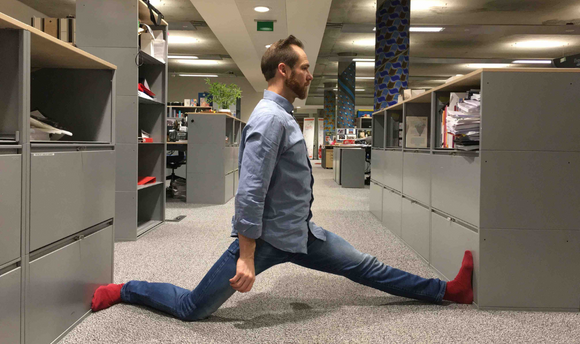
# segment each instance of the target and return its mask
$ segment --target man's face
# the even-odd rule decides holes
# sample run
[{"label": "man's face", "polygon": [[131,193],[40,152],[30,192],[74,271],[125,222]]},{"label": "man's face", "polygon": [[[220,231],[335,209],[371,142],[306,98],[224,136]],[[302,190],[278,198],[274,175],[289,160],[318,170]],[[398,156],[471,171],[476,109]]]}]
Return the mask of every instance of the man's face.
[{"label": "man's face", "polygon": [[307,94],[308,87],[310,83],[313,78],[309,70],[310,65],[306,55],[304,51],[300,48],[293,45],[292,47],[296,52],[298,54],[299,58],[293,69],[289,72],[285,80],[285,86],[294,92],[299,99],[305,99]]}]

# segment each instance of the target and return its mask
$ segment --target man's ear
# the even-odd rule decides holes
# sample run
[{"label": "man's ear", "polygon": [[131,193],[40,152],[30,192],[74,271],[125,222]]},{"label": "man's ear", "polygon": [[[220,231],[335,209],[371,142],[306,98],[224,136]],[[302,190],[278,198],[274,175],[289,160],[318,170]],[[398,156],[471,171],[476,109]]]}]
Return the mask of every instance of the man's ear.
[{"label": "man's ear", "polygon": [[286,76],[288,72],[288,67],[283,63],[279,63],[278,66],[278,70],[282,76]]}]

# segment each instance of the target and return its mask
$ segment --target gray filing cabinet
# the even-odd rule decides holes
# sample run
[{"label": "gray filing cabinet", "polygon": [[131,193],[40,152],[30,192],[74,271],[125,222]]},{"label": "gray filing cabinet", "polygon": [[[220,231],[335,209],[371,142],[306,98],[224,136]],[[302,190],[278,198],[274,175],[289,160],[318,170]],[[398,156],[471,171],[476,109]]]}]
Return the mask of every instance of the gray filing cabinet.
[{"label": "gray filing cabinet", "polygon": [[[113,262],[115,164],[115,103],[116,67],[37,30],[28,31],[30,27],[0,13],[0,40],[4,44],[0,54],[0,67],[4,71],[0,94],[0,206],[0,343],[49,343],[57,341],[89,312],[92,294],[98,286],[112,282]],[[38,110],[45,116],[59,123],[74,135],[60,138],[30,130],[30,110]]]},{"label": "gray filing cabinet", "polygon": [[360,188],[364,187],[365,173],[365,163],[366,153],[364,148],[355,147],[350,148],[335,146],[333,156],[334,162],[333,167],[335,175],[335,182],[343,187],[352,188]]},{"label": "gray filing cabinet", "polygon": [[[457,275],[465,249],[473,252],[475,267],[473,279],[476,303],[480,309],[500,309],[580,311],[580,177],[580,120],[577,115],[580,99],[572,95],[580,93],[580,70],[525,69],[489,70],[483,69],[472,73],[459,80],[373,114],[373,136],[372,177],[370,197],[370,212],[446,279],[453,279]],[[441,148],[441,121],[440,106],[452,92],[464,92],[470,89],[481,89],[481,137],[479,150],[469,151]],[[399,142],[399,123],[406,120],[406,116],[427,117],[430,124],[427,147],[407,148]],[[552,120],[545,114],[558,114]]]},{"label": "gray filing cabinet", "polygon": [[190,113],[188,117],[188,132],[186,198],[187,203],[220,204],[224,204],[234,197],[239,181],[239,169],[238,165],[239,145],[241,138],[241,132],[244,126],[244,122],[225,113]]}]

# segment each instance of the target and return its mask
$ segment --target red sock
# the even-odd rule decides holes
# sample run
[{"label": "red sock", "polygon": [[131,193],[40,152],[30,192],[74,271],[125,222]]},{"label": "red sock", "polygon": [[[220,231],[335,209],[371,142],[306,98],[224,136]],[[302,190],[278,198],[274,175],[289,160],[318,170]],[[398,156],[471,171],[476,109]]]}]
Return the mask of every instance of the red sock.
[{"label": "red sock", "polygon": [[121,302],[121,289],[124,284],[110,284],[106,286],[100,286],[95,292],[92,300],[91,309],[95,312],[109,307],[120,302]]},{"label": "red sock", "polygon": [[473,302],[472,273],[473,273],[473,262],[472,253],[469,251],[465,251],[465,253],[460,271],[454,280],[447,283],[445,294],[443,299],[457,303],[470,304]]}]

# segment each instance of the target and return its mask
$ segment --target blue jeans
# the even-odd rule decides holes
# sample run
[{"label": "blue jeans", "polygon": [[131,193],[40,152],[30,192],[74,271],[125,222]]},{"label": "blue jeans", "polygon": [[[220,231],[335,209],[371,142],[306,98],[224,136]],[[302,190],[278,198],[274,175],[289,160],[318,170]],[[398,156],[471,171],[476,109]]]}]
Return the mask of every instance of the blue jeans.
[{"label": "blue jeans", "polygon": [[[426,279],[388,266],[378,261],[375,257],[360,252],[338,235],[326,231],[327,241],[320,241],[310,234],[308,242],[308,254],[291,253],[280,250],[260,239],[256,240],[255,259],[254,257],[256,275],[278,264],[290,262],[308,268],[343,276],[355,282],[395,295],[440,304],[446,288],[446,282],[436,279]],[[185,289],[166,283],[153,283],[141,281],[129,281],[122,287],[121,296],[123,302],[148,306],[187,321],[199,320],[207,317],[217,310],[235,291],[230,285],[229,279],[236,275],[236,265],[239,254],[239,244],[237,238],[217,261],[193,291]]]}]

